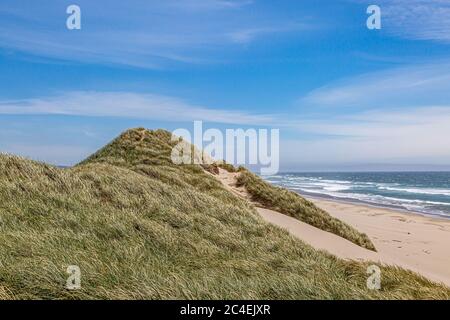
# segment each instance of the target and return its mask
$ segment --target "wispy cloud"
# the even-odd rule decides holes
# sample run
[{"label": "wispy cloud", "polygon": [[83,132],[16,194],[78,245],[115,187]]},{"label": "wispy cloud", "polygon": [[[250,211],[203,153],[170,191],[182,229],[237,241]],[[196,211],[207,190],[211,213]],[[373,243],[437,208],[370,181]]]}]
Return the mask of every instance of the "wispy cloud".
[{"label": "wispy cloud", "polygon": [[447,62],[443,63],[439,63],[416,66],[411,66],[366,74],[345,79],[318,89],[313,91],[299,100],[302,105],[336,107],[334,108],[357,107],[362,109],[369,108],[382,108],[389,107],[396,108],[404,106],[408,107],[426,105],[446,105],[450,99],[450,63]]},{"label": "wispy cloud", "polygon": [[311,27],[307,24],[295,23],[290,24],[286,23],[282,26],[274,27],[264,27],[252,28],[236,30],[227,34],[227,35],[232,42],[239,43],[248,43],[254,41],[256,38],[273,34],[292,32],[297,32],[302,30],[306,30]]},{"label": "wispy cloud", "polygon": [[192,0],[185,0],[181,1],[177,0],[166,0],[167,5],[176,8],[184,10],[211,10],[230,9],[243,7],[248,5],[253,4],[254,1],[250,0]]},{"label": "wispy cloud", "polygon": [[[38,114],[67,115],[95,117],[103,117],[102,121],[107,121],[106,117],[115,117],[132,119],[188,123],[197,120],[234,126],[238,125],[258,127],[263,126],[282,128],[281,157],[284,168],[290,168],[339,166],[352,163],[425,164],[443,165],[450,162],[450,113],[450,105],[413,107],[394,110],[376,110],[355,112],[351,114],[339,114],[307,118],[268,114],[256,114],[239,111],[213,109],[188,103],[180,99],[158,95],[123,92],[69,92],[58,96],[0,102],[0,114],[31,115]],[[57,143],[39,147],[23,143],[5,144],[4,141],[0,147],[6,151],[30,156],[36,159],[62,164],[72,164],[96,149],[91,145],[85,148],[75,144],[66,148]],[[72,131],[91,136],[83,126]]]},{"label": "wispy cloud", "polygon": [[31,115],[41,114],[56,115],[71,115],[97,117],[116,117],[152,120],[179,121],[187,122],[198,120],[217,123],[249,125],[269,125],[277,122],[273,115],[252,114],[230,109],[224,110],[214,109],[191,104],[177,98],[153,94],[144,94],[125,92],[111,92],[80,91],[64,93],[56,96],[7,101],[0,101],[0,114]]},{"label": "wispy cloud", "polygon": [[239,43],[248,43],[254,40],[257,36],[272,33],[274,33],[280,31],[274,28],[255,28],[253,29],[245,29],[234,31],[228,34],[229,38],[234,42]]},{"label": "wispy cloud", "polygon": [[66,14],[64,4],[48,0],[23,2],[19,3],[12,0],[3,0],[0,4],[0,47],[19,51],[41,56],[65,60],[107,64],[120,64],[143,68],[157,68],[175,63],[208,63],[223,59],[225,50],[257,39],[261,37],[293,31],[283,26],[290,25],[295,26],[298,21],[286,21],[269,13],[252,11],[255,2],[246,0],[197,0],[139,1],[135,0],[125,1],[96,1],[80,0],[76,3],[81,7],[82,19],[82,30],[70,31],[65,28]]},{"label": "wispy cloud", "polygon": [[[425,164],[444,165],[450,163],[450,140],[445,137],[450,137],[450,62],[443,61],[430,64],[408,66],[351,77],[314,90],[297,101],[301,108],[310,117],[297,120],[297,130],[308,135],[303,138],[285,141],[283,149],[285,153],[282,157],[288,162],[316,166],[328,164],[342,165],[346,163]],[[301,156],[295,155],[294,150],[302,150]]]},{"label": "wispy cloud", "polygon": [[323,168],[333,166],[337,167],[352,164],[413,164],[446,165],[450,163],[450,132],[450,105],[445,107],[427,107],[397,111],[379,111],[363,112],[350,117],[336,117],[332,119],[324,118],[300,122],[299,127],[302,131],[318,134],[317,138],[299,139],[288,139],[282,143],[282,152],[281,157],[284,161],[286,166]]},{"label": "wispy cloud", "polygon": [[385,15],[388,24],[392,25],[392,33],[406,38],[422,40],[433,40],[446,42],[450,42],[450,1],[446,0],[396,0],[387,2],[386,1]]},{"label": "wispy cloud", "polygon": [[417,40],[431,40],[446,43],[450,43],[450,1],[446,0],[381,0],[377,1],[363,0],[357,2],[363,2],[367,4],[376,4],[380,6],[382,11],[383,30],[385,30],[392,35],[408,39]]}]

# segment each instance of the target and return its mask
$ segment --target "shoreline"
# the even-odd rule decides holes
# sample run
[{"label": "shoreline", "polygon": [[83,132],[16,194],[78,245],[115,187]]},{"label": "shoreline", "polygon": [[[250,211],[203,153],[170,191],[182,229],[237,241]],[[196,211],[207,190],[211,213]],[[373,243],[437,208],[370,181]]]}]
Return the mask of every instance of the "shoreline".
[{"label": "shoreline", "polygon": [[435,217],[441,217],[450,219],[450,187],[448,183],[450,176],[449,172],[425,171],[421,172],[405,171],[394,172],[345,172],[281,173],[277,175],[262,177],[268,182],[274,185],[286,188],[305,197],[324,199],[329,199],[333,201],[343,201],[358,204],[362,204]]},{"label": "shoreline", "polygon": [[251,197],[245,189],[236,186],[236,178],[238,173],[232,173],[220,168],[216,177],[226,188],[238,196],[247,200],[254,205],[259,215],[266,221],[288,231],[290,234],[318,250],[323,250],[339,258],[382,265],[386,265],[398,267],[417,273],[430,281],[443,284],[450,287],[450,252],[447,247],[450,240],[450,219],[441,219],[414,213],[367,205],[324,199],[305,197],[318,207],[324,210],[333,217],[347,224],[356,230],[367,235],[375,246],[376,252],[361,247],[335,234],[320,229],[294,218],[251,201]]},{"label": "shoreline", "polygon": [[307,197],[307,199],[336,218],[350,225],[359,231],[367,234],[375,245],[380,262],[385,264],[394,265],[417,272],[431,280],[443,283],[450,287],[450,251],[448,247],[450,240],[450,219],[432,217],[414,213],[372,206],[325,199],[320,199]]},{"label": "shoreline", "polygon": [[340,198],[324,195],[325,196],[313,195],[309,193],[301,193],[297,191],[284,187],[289,190],[297,193],[304,198],[312,202],[317,201],[324,201],[335,202],[344,204],[348,204],[358,206],[363,206],[374,209],[385,209],[385,210],[397,212],[401,214],[417,216],[434,220],[442,220],[450,223],[450,215],[443,215],[409,210],[405,208],[401,208],[393,206],[378,204],[371,203],[355,199],[344,198]]}]

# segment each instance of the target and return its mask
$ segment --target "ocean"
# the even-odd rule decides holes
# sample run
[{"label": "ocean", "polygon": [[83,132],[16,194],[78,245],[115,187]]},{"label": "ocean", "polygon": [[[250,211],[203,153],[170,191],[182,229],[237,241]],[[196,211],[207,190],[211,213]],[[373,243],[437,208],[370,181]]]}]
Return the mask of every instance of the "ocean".
[{"label": "ocean", "polygon": [[292,190],[306,196],[318,197],[335,199],[403,210],[425,214],[450,218],[450,172],[380,172],[328,173],[288,173],[263,177],[269,182]]}]

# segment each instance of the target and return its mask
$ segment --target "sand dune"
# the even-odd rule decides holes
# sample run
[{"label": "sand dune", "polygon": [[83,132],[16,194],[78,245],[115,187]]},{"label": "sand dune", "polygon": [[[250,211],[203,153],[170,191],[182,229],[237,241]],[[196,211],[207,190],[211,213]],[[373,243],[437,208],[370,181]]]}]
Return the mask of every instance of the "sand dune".
[{"label": "sand dune", "polygon": [[[317,249],[326,251],[340,258],[361,261],[372,261],[385,264],[398,266],[418,273],[434,281],[441,282],[450,286],[450,250],[448,246],[450,242],[450,221],[441,219],[434,219],[410,213],[404,213],[381,208],[316,199],[309,199],[330,214],[354,227],[358,230],[367,234],[376,246],[377,253],[358,246],[353,243],[334,234],[324,231],[278,212],[265,208],[260,207],[258,203],[253,203],[261,216],[268,222],[285,229],[296,237]],[[236,194],[249,200],[249,196],[243,188],[237,188],[235,184],[237,173],[230,173],[220,168],[219,176],[215,176],[230,190]]]}]

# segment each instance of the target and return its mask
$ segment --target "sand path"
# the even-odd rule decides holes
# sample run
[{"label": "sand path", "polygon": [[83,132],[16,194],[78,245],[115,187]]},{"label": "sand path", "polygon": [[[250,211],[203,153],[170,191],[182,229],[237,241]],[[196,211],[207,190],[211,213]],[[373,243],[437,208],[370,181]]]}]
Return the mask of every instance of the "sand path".
[{"label": "sand path", "polygon": [[[362,261],[371,261],[388,265],[395,265],[418,273],[434,281],[444,283],[450,287],[450,221],[439,219],[432,219],[418,215],[373,207],[322,200],[309,199],[335,217],[345,222],[368,235],[376,247],[378,252],[370,251],[334,234],[322,230],[283,214],[266,208],[262,208],[258,203],[252,202],[263,219],[288,231],[292,235],[319,250],[323,250],[340,258],[344,259]],[[236,187],[236,180],[238,173],[233,173],[220,169],[219,174],[215,176],[231,191],[237,195],[251,201],[248,192],[242,187]]]}]

